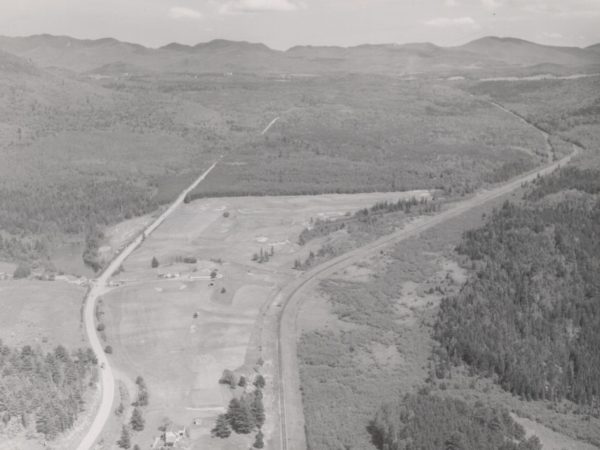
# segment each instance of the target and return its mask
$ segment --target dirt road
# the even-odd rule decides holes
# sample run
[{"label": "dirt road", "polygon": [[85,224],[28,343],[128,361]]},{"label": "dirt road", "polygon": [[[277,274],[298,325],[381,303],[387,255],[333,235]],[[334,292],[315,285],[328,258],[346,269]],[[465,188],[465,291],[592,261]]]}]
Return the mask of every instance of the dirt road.
[{"label": "dirt road", "polygon": [[297,356],[297,318],[304,292],[315,287],[318,282],[329,277],[343,268],[365,259],[385,248],[407,239],[415,237],[424,231],[462,214],[485,203],[514,191],[524,183],[532,181],[539,175],[546,175],[567,162],[578,153],[579,149],[574,147],[574,152],[563,159],[519,177],[503,185],[488,191],[483,191],[472,197],[454,204],[444,211],[433,216],[426,216],[414,221],[398,232],[381,238],[369,244],[328,261],[304,273],[284,288],[274,300],[273,305],[282,307],[279,317],[277,356],[278,388],[281,441],[281,450],[305,450],[306,445],[303,410]]},{"label": "dirt road", "polygon": [[100,369],[100,382],[102,391],[101,402],[91,426],[77,448],[79,450],[87,450],[93,447],[111,413],[115,390],[115,378],[109,361],[104,351],[103,344],[96,332],[95,321],[95,312],[96,302],[107,290],[107,281],[114,274],[127,258],[144,240],[148,236],[161,225],[164,221],[184,200],[187,194],[193,190],[217,165],[217,161],[178,196],[176,200],[119,253],[104,270],[97,279],[92,282],[84,301],[84,325],[91,347],[98,359],[98,364],[104,369]]}]

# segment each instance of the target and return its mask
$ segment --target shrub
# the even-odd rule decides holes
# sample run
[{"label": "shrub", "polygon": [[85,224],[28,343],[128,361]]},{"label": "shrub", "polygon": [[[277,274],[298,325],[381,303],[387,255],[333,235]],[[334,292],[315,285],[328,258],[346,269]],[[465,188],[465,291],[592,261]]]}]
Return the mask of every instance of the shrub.
[{"label": "shrub", "polygon": [[101,332],[105,330],[105,325],[103,323],[99,323],[96,328],[98,332]]},{"label": "shrub", "polygon": [[107,345],[104,350],[106,354],[112,354],[113,352],[112,346],[108,345]]},{"label": "shrub", "polygon": [[156,257],[153,257],[151,263],[151,267],[153,268],[157,268],[159,266],[159,262]]}]

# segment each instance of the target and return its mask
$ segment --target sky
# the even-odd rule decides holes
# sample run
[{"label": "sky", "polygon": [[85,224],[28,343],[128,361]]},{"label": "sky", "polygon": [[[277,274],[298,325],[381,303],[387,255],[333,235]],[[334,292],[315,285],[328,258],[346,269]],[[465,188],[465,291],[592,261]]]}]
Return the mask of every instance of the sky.
[{"label": "sky", "polygon": [[295,45],[335,45],[348,46],[370,43],[432,42],[444,46],[459,45],[482,36],[511,36],[551,45],[586,46],[600,42],[600,0],[0,0],[0,35],[17,36],[46,33],[93,39],[107,36],[156,48],[171,42],[194,44],[218,38],[262,42],[273,48],[284,50]]}]

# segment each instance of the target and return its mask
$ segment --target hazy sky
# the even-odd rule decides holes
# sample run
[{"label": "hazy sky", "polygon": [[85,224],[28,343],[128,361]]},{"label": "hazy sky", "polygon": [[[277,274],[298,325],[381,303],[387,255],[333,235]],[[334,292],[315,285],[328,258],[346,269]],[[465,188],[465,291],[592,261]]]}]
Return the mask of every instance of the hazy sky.
[{"label": "hazy sky", "polygon": [[0,35],[26,35],[44,33],[69,35],[80,38],[113,37],[154,47],[175,41],[190,44],[221,38],[262,42],[274,48],[284,49],[297,44],[328,44],[345,46],[366,43],[430,41],[440,45],[456,45],[484,35],[513,36],[548,44],[586,46],[600,41],[600,0],[0,0]]}]

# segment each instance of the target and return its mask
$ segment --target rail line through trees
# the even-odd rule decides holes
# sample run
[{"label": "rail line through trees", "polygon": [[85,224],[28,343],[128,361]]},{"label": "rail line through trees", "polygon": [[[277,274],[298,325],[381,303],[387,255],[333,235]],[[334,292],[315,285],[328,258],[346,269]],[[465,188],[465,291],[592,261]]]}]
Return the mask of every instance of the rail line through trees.
[{"label": "rail line through trees", "polygon": [[[278,314],[276,355],[278,380],[278,388],[276,393],[278,397],[281,450],[306,450],[306,441],[297,356],[296,327],[297,318],[302,298],[300,294],[306,289],[314,286],[317,282],[330,276],[342,268],[371,256],[381,250],[406,239],[416,237],[422,232],[517,189],[524,183],[533,181],[536,177],[548,174],[568,162],[582,149],[573,143],[573,152],[559,160],[533,170],[491,190],[483,191],[468,199],[458,202],[443,212],[430,216],[408,225],[403,229],[324,263],[306,272],[283,288],[271,304],[282,307]],[[522,120],[530,126],[546,135],[547,133],[531,122],[498,104],[493,105]]]}]

